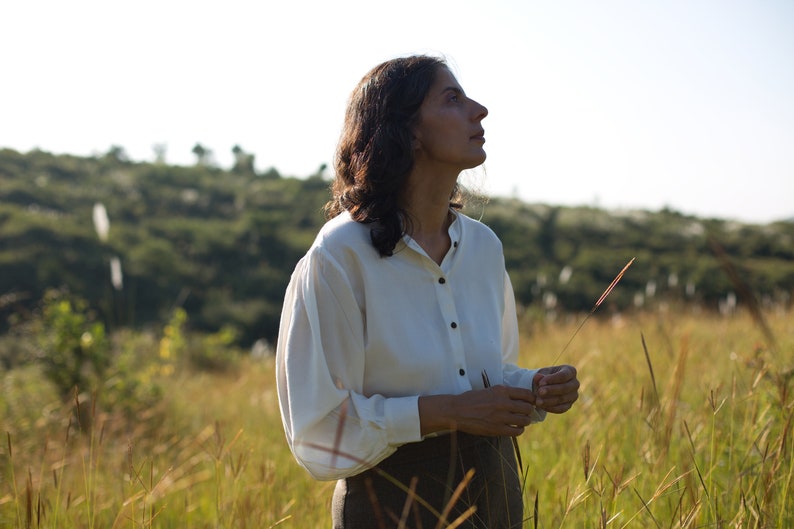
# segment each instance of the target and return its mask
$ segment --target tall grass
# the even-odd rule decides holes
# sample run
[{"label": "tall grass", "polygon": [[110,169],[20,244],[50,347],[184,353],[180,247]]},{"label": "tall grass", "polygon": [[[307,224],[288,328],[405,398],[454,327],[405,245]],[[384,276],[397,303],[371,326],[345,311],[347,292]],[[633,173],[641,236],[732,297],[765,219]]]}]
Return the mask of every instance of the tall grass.
[{"label": "tall grass", "polygon": [[[794,471],[791,434],[794,411],[791,388],[794,359],[794,319],[791,314],[766,314],[766,321],[777,342],[774,352],[749,313],[726,318],[673,311],[635,317],[591,319],[560,360],[577,366],[582,384],[580,399],[569,413],[549,416],[544,423],[531,427],[518,441],[527,475],[525,486],[527,527],[616,527],[794,527]],[[1,420],[6,439],[0,451],[0,528],[211,528],[328,527],[333,482],[314,482],[292,459],[283,436],[276,399],[272,361],[247,360],[236,374],[175,373],[168,378],[166,399],[132,420],[93,409],[90,430],[74,418],[75,402],[64,403],[32,367],[2,374]],[[560,353],[578,322],[525,325],[523,335],[522,363],[546,366]]]},{"label": "tall grass", "polygon": [[[794,527],[794,515],[791,511],[792,463],[791,430],[794,405],[790,396],[790,375],[794,359],[794,322],[789,314],[769,317],[779,339],[780,355],[772,355],[749,314],[732,318],[686,317],[671,313],[631,320],[617,320],[585,328],[566,360],[579,366],[583,398],[569,414],[551,418],[520,440],[529,469],[536,474],[528,483],[540,493],[540,527]],[[546,328],[536,334],[533,349],[549,343],[553,352],[560,337],[560,328]],[[578,453],[587,461],[583,474],[575,460]],[[543,364],[542,353],[534,355]]]}]

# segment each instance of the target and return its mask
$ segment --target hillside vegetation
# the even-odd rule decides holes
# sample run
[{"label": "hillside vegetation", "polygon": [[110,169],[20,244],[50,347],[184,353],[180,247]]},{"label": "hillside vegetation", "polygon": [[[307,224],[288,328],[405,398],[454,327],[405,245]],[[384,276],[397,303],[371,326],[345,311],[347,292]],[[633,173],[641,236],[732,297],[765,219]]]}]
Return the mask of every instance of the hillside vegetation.
[{"label": "hillside vegetation", "polygon": [[[213,167],[198,148],[196,167],[132,162],[116,147],[105,156],[81,157],[0,150],[0,423],[6,439],[0,445],[0,526],[34,528],[327,527],[333,483],[314,482],[292,458],[281,430],[270,345],[275,339],[283,293],[293,268],[322,223],[328,183],[321,173],[301,179],[254,171],[252,159],[239,149],[231,171]],[[571,411],[530,428],[518,441],[524,464],[525,527],[697,527],[774,528],[794,525],[794,461],[793,426],[794,334],[790,295],[794,292],[794,222],[757,226],[687,216],[674,212],[620,212],[530,204],[508,199],[479,200],[474,196],[466,212],[490,225],[500,237],[521,310],[521,366],[575,364],[582,384],[580,398]],[[632,257],[637,258],[593,319],[585,319],[607,285]]]},{"label": "hillside vegetation", "polygon": [[[226,328],[245,348],[261,337],[272,343],[276,336],[281,300],[292,269],[324,221],[322,207],[328,197],[328,182],[320,173],[303,179],[281,177],[275,169],[260,174],[253,169],[253,159],[236,147],[236,167],[226,170],[207,164],[203,149],[194,167],[129,161],[118,146],[102,156],[80,157],[36,151],[25,153],[0,149],[0,331],[8,328],[9,316],[18,319],[35,310],[50,288],[64,288],[86,300],[110,330],[167,322],[176,306],[185,309],[191,329],[213,333]],[[474,199],[468,213],[490,225],[501,238],[518,301],[528,314],[552,315],[588,311],[608,283],[632,256],[637,259],[602,312],[647,309],[659,304],[682,303],[710,310],[732,310],[737,303],[789,307],[794,286],[794,222],[782,222],[761,226],[687,216],[670,210],[621,212],[531,204],[496,197],[486,203]],[[109,220],[109,230],[101,230],[103,214]]]}]

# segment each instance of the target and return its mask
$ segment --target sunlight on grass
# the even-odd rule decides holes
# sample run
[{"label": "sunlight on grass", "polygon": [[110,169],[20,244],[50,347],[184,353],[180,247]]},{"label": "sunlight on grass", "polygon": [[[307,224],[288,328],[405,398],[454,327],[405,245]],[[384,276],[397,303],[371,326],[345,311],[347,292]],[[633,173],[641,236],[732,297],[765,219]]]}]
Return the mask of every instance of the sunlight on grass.
[{"label": "sunlight on grass", "polygon": [[[794,527],[792,428],[794,405],[791,390],[794,361],[794,318],[789,314],[768,314],[768,323],[778,342],[773,350],[748,314],[725,318],[669,312],[633,318],[592,318],[559,359],[577,366],[582,384],[581,397],[572,410],[530,428],[518,441],[524,461],[527,527]],[[93,409],[89,427],[32,367],[2,373],[1,411],[5,438],[0,449],[0,526],[66,528],[135,528],[158,527],[210,528],[327,527],[333,482],[315,482],[294,462],[284,439],[276,398],[272,360],[246,359],[235,373],[213,374],[179,371],[164,380],[165,395],[161,402],[139,414],[134,421]],[[525,324],[521,362],[527,365],[547,365],[562,351],[578,321]]]}]

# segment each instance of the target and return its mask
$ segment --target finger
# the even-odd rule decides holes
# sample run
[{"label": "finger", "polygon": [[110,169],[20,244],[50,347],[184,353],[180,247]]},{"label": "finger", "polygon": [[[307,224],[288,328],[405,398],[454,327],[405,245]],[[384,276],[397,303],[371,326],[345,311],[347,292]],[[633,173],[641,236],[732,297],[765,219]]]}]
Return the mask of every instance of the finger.
[{"label": "finger", "polygon": [[[534,403],[530,404],[525,402],[518,401],[514,401],[514,402],[509,411],[511,417],[515,416],[526,417],[530,417],[534,415],[537,407]],[[528,422],[525,424],[529,424]]]},{"label": "finger", "polygon": [[569,395],[577,395],[580,385],[578,380],[574,380],[561,384],[550,385],[541,387],[537,392],[537,399],[547,399],[550,397]]},{"label": "finger", "polygon": [[513,400],[525,402],[532,404],[534,404],[535,398],[535,394],[529,389],[518,387],[512,387],[500,386],[505,388],[506,395]]},{"label": "finger", "polygon": [[568,411],[573,405],[573,403],[566,403],[548,407],[543,407],[544,410],[549,413],[559,414]]},{"label": "finger", "polygon": [[489,415],[493,421],[514,424],[514,417],[529,417],[534,416],[536,409],[535,403],[536,397],[534,393],[524,388],[512,388],[504,386],[495,386],[487,390],[497,397],[489,405],[490,410]]},{"label": "finger", "polygon": [[558,395],[552,395],[545,397],[539,397],[536,402],[536,406],[547,411],[551,411],[556,408],[563,408],[567,409],[571,407],[576,400],[578,400],[578,392],[574,392],[572,393],[566,393]]},{"label": "finger", "polygon": [[[532,419],[530,415],[526,414],[513,414],[510,424],[514,426],[523,427],[530,425],[532,423]],[[536,411],[533,407],[533,413]]]},{"label": "finger", "polygon": [[563,383],[576,378],[576,369],[571,366],[557,366],[550,372],[546,374],[540,379],[539,384],[541,386]]},{"label": "finger", "polygon": [[524,433],[524,427],[518,426],[506,426],[502,433],[500,433],[497,435],[516,437]]}]

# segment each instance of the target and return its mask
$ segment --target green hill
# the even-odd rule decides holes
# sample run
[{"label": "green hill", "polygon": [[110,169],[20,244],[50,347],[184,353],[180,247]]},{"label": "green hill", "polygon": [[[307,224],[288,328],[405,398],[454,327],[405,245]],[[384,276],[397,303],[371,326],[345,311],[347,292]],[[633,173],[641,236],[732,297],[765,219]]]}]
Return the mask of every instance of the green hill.
[{"label": "green hill", "polygon": [[[275,170],[257,174],[252,164],[239,164],[231,171],[205,165],[189,167],[128,161],[117,148],[104,156],[80,157],[36,151],[21,153],[8,149],[0,150],[0,328],[7,328],[9,318],[31,312],[48,288],[64,287],[86,299],[110,326],[138,326],[164,321],[177,305],[185,308],[195,329],[213,331],[229,324],[236,328],[242,345],[260,338],[275,340],[282,297],[292,269],[323,222],[322,207],[328,196],[328,182],[317,176],[302,179],[281,177]],[[529,204],[515,200],[495,198],[484,204],[476,199],[466,212],[490,225],[504,242],[506,260],[519,304],[530,311],[561,313],[587,311],[623,265],[632,257],[638,258],[609,299],[606,311],[684,303],[709,310],[730,309],[734,301],[789,306],[794,288],[794,222],[748,225],[717,219],[701,219],[668,210],[623,212]],[[110,227],[104,240],[97,234],[94,212],[106,211]],[[111,282],[111,261],[120,263],[121,276]]]}]

